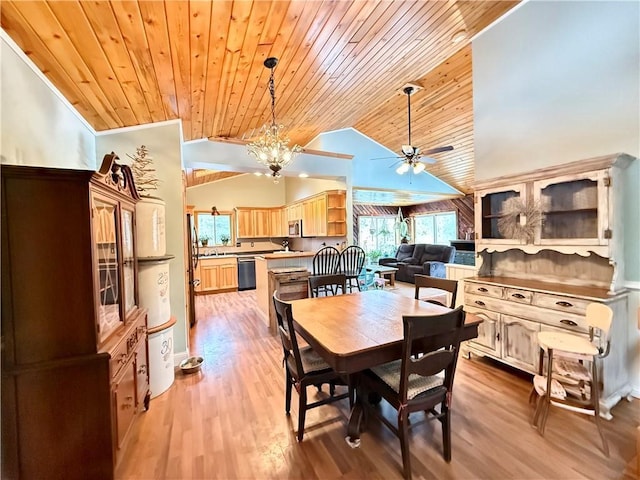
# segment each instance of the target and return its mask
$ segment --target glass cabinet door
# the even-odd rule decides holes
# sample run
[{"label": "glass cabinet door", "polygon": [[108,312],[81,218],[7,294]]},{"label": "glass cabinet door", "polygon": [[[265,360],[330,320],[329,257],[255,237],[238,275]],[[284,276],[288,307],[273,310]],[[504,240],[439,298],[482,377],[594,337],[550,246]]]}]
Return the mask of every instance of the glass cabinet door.
[{"label": "glass cabinet door", "polygon": [[133,211],[123,207],[121,211],[122,215],[122,250],[124,293],[124,299],[125,313],[130,312],[136,305],[136,279],[134,245],[134,236]]},{"label": "glass cabinet door", "polygon": [[92,199],[94,244],[94,253],[97,264],[98,332],[98,338],[101,343],[110,333],[122,323],[120,304],[121,300],[120,279],[120,270],[118,258],[119,254],[117,240],[118,235],[117,222],[118,217],[117,204],[107,198],[94,195]]},{"label": "glass cabinet door", "polygon": [[476,217],[477,239],[485,243],[516,244],[524,243],[524,240],[507,236],[500,230],[499,225],[500,219],[509,214],[509,208],[513,208],[513,205],[526,202],[526,197],[525,184],[518,184],[511,187],[503,187],[498,189],[484,190],[476,192],[475,215]]},{"label": "glass cabinet door", "polygon": [[537,240],[538,244],[583,245],[593,245],[606,244],[606,198],[605,172],[594,172],[581,175],[574,175],[566,178],[562,177],[542,182],[534,182],[534,197],[539,204],[543,215],[543,220]]}]

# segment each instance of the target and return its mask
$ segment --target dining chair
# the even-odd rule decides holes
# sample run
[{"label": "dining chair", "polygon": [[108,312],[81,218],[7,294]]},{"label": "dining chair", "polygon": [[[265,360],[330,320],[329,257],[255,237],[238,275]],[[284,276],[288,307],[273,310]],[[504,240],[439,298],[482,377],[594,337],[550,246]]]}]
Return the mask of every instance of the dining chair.
[{"label": "dining chair", "polygon": [[358,279],[365,264],[366,254],[362,248],[356,245],[351,245],[342,251],[340,255],[339,272],[345,274],[347,281],[347,286],[350,292],[353,291],[353,281],[360,292],[361,288]]},{"label": "dining chair", "polygon": [[378,366],[364,372],[360,379],[360,384],[366,392],[379,395],[397,410],[397,424],[393,423],[385,417],[381,410],[370,403],[366,405],[367,411],[375,416],[391,430],[400,440],[404,478],[411,478],[408,417],[411,412],[424,411],[427,419],[438,419],[442,425],[444,459],[449,463],[451,459],[451,405],[454,375],[456,368],[461,336],[464,327],[465,315],[461,306],[444,314],[420,316],[403,316],[403,324],[404,334],[401,359]]},{"label": "dining chair", "polygon": [[[451,308],[455,308],[458,284],[457,280],[453,280],[438,278],[420,274],[415,274],[415,294],[414,296],[416,300],[422,299],[425,301]],[[428,298],[420,297],[420,289],[424,288],[427,294],[440,293],[433,290],[434,289],[449,292],[451,296],[449,305],[445,305],[441,302],[437,300]]]},{"label": "dining chair", "polygon": [[[283,361],[285,368],[285,414],[290,415],[292,386],[297,390],[299,397],[298,416],[298,427],[297,438],[299,442],[303,440],[306,410],[348,398],[352,406],[354,398],[353,389],[348,381],[344,381],[309,345],[300,349],[294,328],[291,304],[281,301],[275,291],[273,298],[279,332],[283,349]],[[330,385],[329,396],[308,404],[307,386],[320,386],[326,383]],[[335,385],[349,384],[348,393],[335,395]]]},{"label": "dining chair", "polygon": [[331,275],[311,275],[308,279],[310,294],[312,298],[322,296],[337,295],[339,291],[342,294],[346,293],[346,276],[343,274],[335,274]]},{"label": "dining chair", "polygon": [[312,263],[312,275],[329,275],[337,273],[340,265],[340,251],[334,247],[330,246],[326,246],[322,248],[314,255]]},{"label": "dining chair", "polygon": [[[553,331],[542,331],[537,334],[540,350],[538,375],[533,377],[533,389],[537,395],[536,406],[532,422],[533,426],[537,427],[540,434],[544,435],[549,406],[556,406],[575,412],[593,416],[603,447],[603,451],[608,458],[609,452],[607,441],[602,431],[599,408],[599,392],[600,388],[597,361],[607,356],[610,350],[609,332],[613,316],[613,310],[606,305],[598,303],[590,303],[585,310],[585,318],[589,328],[589,336]],[[545,352],[547,357],[545,374],[544,363]]]},{"label": "dining chair", "polygon": [[[340,262],[340,252],[337,248],[330,246],[326,246],[317,251],[312,260],[312,275],[331,275],[339,272],[338,271]],[[319,291],[326,294],[326,287],[323,286],[319,287]]]}]

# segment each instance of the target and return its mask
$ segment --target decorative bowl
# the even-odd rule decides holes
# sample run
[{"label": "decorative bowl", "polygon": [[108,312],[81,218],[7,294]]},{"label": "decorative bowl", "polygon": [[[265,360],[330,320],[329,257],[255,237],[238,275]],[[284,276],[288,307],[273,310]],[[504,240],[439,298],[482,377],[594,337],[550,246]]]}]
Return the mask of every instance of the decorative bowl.
[{"label": "decorative bowl", "polygon": [[199,371],[204,361],[203,357],[199,356],[191,356],[181,362],[179,366],[183,373],[188,374],[194,373]]}]

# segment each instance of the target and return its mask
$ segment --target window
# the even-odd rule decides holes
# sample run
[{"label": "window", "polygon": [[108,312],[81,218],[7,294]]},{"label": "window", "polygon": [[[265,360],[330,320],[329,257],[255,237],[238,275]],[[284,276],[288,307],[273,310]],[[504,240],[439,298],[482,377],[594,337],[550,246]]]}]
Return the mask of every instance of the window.
[{"label": "window", "polygon": [[218,215],[212,215],[211,212],[195,212],[196,221],[196,225],[198,233],[198,237],[203,244],[206,242],[209,246],[223,245],[232,240],[232,214],[228,213],[221,213]]},{"label": "window", "polygon": [[374,262],[376,257],[385,257],[394,255],[399,241],[395,227],[395,216],[358,216],[358,243],[367,253]]},{"label": "window", "polygon": [[437,244],[450,245],[450,240],[457,240],[457,216],[456,212],[439,212],[437,213],[420,215],[414,216],[414,239],[415,243]]}]

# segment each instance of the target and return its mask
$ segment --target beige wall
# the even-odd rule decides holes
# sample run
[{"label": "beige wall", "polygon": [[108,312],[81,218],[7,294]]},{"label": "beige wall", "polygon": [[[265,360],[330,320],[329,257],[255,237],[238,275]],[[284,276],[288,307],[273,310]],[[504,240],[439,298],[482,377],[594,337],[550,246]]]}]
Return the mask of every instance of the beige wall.
[{"label": "beige wall", "polygon": [[160,181],[158,189],[152,195],[165,200],[165,211],[166,253],[176,257],[169,262],[170,286],[170,300],[171,314],[176,317],[178,323],[173,327],[174,345],[174,363],[188,356],[188,321],[186,317],[186,306],[185,283],[186,261],[184,253],[184,210],[182,190],[181,132],[179,122],[173,121],[141,127],[109,131],[101,134],[96,139],[96,145],[101,158],[103,153],[115,151],[124,163],[129,163],[131,159],[126,154],[135,154],[137,146],[144,145],[148,148],[157,176]]},{"label": "beige wall", "polygon": [[223,211],[231,210],[235,207],[277,207],[285,204],[285,180],[281,181],[277,184],[267,177],[258,177],[252,174],[242,174],[244,175],[229,178],[215,182],[187,188],[186,199],[188,205],[194,205],[196,210],[211,210],[212,206],[216,206],[218,210]]}]

